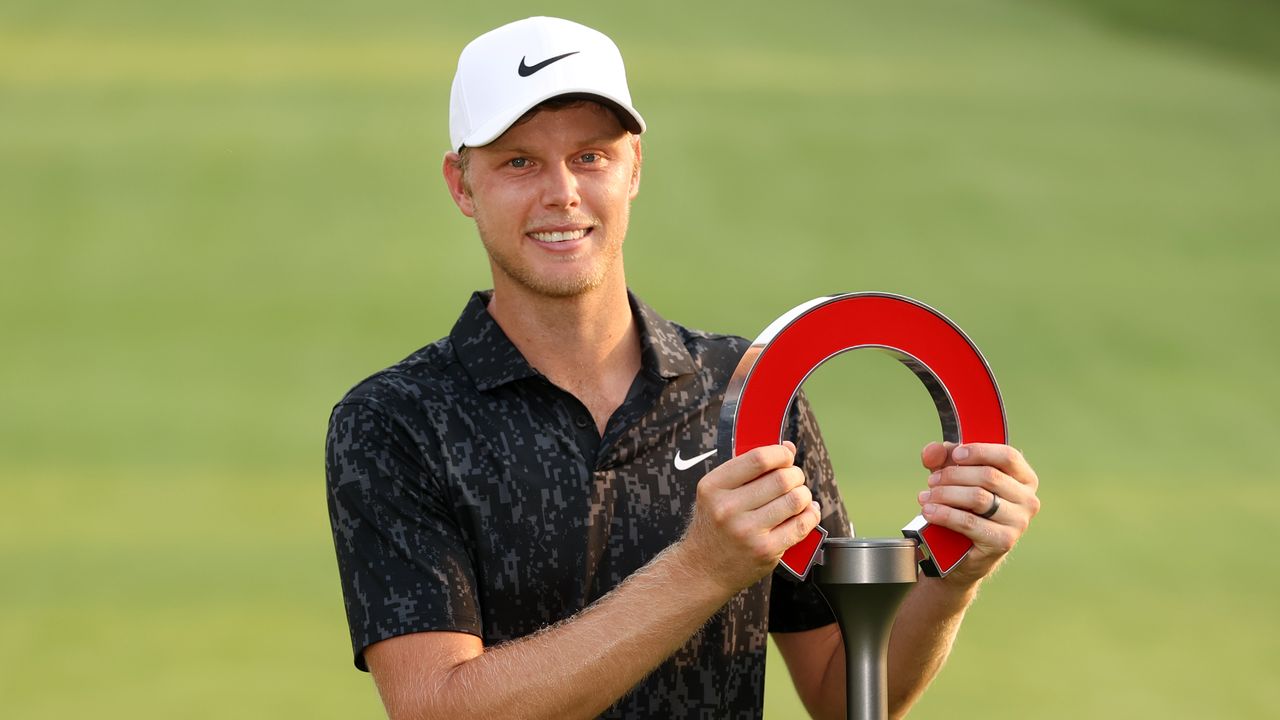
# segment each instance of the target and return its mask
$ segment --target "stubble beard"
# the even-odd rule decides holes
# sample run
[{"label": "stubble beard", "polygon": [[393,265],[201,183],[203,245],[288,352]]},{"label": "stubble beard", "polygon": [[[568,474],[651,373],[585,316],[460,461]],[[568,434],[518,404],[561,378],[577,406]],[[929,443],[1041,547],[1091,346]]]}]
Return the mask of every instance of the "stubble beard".
[{"label": "stubble beard", "polygon": [[[605,244],[595,247],[596,259],[585,268],[572,274],[556,273],[542,274],[521,259],[519,252],[508,252],[498,242],[494,242],[486,229],[480,213],[475,216],[476,226],[495,273],[500,273],[518,285],[534,293],[548,298],[561,299],[579,296],[596,289],[603,285],[610,272],[618,262],[621,255],[622,241],[621,237],[607,239]],[[596,219],[590,218],[585,220],[594,227],[592,241],[597,242],[596,233],[603,233],[602,224]],[[621,230],[624,235],[629,218],[629,207],[623,218]]]}]

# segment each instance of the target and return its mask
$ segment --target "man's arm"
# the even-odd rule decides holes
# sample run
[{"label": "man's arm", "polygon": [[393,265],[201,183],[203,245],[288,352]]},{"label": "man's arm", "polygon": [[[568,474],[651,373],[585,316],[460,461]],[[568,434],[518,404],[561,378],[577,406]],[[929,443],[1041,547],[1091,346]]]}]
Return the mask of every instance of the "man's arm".
[{"label": "man's arm", "polygon": [[406,635],[375,643],[364,654],[391,718],[491,718],[501,715],[534,718],[595,718],[690,638],[730,597],[772,571],[783,551],[805,536],[819,522],[819,513],[804,482],[803,471],[793,466],[795,448],[768,445],[727,461],[699,481],[696,508],[685,536],[601,599],[573,617],[530,636],[486,650],[472,634],[434,632]]},{"label": "man's arm", "polygon": [[[960,532],[974,541],[974,547],[959,567],[945,578],[921,578],[901,605],[890,639],[887,691],[890,717],[902,717],[921,696],[947,658],[967,609],[977,594],[980,583],[1000,566],[1040,509],[1037,475],[1017,450],[1004,445],[969,444],[957,456],[954,444],[931,443],[922,451],[922,464],[931,471],[928,489],[919,495],[922,512],[928,521]],[[814,718],[845,718],[845,668],[843,644],[838,627],[832,624],[812,631],[773,634],[804,704]],[[977,516],[991,506],[993,494],[1001,499],[999,510],[988,520]]]}]

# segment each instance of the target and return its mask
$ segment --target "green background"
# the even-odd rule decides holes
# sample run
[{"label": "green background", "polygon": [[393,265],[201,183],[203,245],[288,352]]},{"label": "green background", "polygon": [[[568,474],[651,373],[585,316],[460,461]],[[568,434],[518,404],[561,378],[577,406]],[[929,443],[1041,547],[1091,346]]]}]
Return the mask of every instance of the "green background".
[{"label": "green background", "polygon": [[[353,382],[447,332],[470,290],[490,283],[475,229],[450,204],[437,170],[447,144],[446,103],[456,52],[475,34],[533,11],[572,17],[612,34],[628,58],[634,97],[649,123],[644,182],[626,251],[631,286],[662,313],[691,326],[753,336],[782,311],[822,293],[876,289],[912,295],[945,311],[982,346],[1003,387],[1013,439],[1042,476],[1043,514],[971,611],[951,660],[913,717],[1274,717],[1280,714],[1280,590],[1272,539],[1280,386],[1275,379],[1280,159],[1280,11],[1275,3],[1103,0],[640,4],[486,2],[449,10],[413,2],[61,2],[10,0],[0,7],[0,698],[5,717],[377,717],[381,710],[368,677],[353,670],[323,497],[322,441],[329,408]],[[939,433],[931,404],[913,376],[883,355],[853,352],[822,368],[808,384],[835,457],[846,501],[863,534],[890,534],[915,512],[919,446]],[[770,664],[767,716],[801,713],[780,663]]]}]

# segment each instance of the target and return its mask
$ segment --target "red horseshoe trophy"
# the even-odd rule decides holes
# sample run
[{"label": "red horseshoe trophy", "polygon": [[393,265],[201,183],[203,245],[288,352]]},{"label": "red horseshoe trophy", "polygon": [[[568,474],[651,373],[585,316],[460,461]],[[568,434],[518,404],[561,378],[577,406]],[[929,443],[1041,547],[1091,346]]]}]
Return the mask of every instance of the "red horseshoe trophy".
[{"label": "red horseshoe trophy", "polygon": [[[735,371],[726,394],[719,423],[719,457],[730,458],[760,446],[781,443],[790,407],[804,380],[819,366],[840,353],[861,348],[873,348],[888,353],[910,369],[924,383],[938,411],[944,441],[1007,443],[1007,428],[998,387],[985,359],[959,327],[937,311],[913,299],[886,293],[851,293],[818,298],[790,310],[767,327],[746,352]],[[904,538],[829,538],[821,526],[784,554],[779,567],[803,581],[816,566],[815,580],[836,617],[845,642],[849,720],[870,720],[887,717],[886,662],[888,638],[899,604],[917,578],[917,551],[922,557],[918,567],[927,576],[943,577],[961,562],[973,545],[965,536],[945,528],[930,525],[919,515],[902,528]]]}]

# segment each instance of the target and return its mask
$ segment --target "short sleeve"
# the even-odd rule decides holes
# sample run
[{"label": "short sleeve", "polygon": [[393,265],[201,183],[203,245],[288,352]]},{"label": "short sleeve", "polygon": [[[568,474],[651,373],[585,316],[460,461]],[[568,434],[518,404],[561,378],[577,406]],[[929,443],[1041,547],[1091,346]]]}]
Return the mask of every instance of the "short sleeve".
[{"label": "short sleeve", "polygon": [[[821,435],[812,407],[802,391],[794,403],[786,435],[797,445],[797,463],[804,471],[812,494],[822,507],[823,517],[821,524],[831,537],[846,537],[852,533],[848,515],[841,499],[829,456]],[[812,575],[802,582],[797,582],[783,571],[776,571],[772,579],[769,618],[769,632],[794,632],[815,629],[835,622],[835,618],[819,591]]]},{"label": "short sleeve", "polygon": [[453,631],[482,635],[473,563],[445,490],[428,470],[410,429],[393,417],[377,401],[362,399],[338,403],[331,416],[326,445],[326,469],[329,513],[356,667],[368,671],[362,652],[371,644],[400,635],[425,631]]}]

